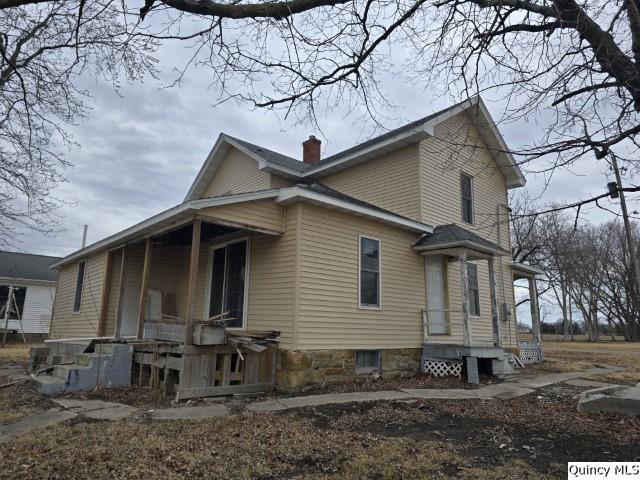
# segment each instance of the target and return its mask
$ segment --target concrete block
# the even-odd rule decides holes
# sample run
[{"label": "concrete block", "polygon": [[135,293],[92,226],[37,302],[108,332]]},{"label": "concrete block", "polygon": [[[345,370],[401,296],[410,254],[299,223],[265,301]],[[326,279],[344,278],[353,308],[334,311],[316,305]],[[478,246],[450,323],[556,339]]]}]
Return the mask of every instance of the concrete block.
[{"label": "concrete block", "polygon": [[631,416],[640,416],[640,386],[630,387],[618,385],[604,387],[598,388],[584,392],[580,396],[578,403],[578,411],[583,412],[597,412],[618,413]]},{"label": "concrete block", "polygon": [[478,364],[477,357],[465,357],[465,362],[467,377],[467,382],[470,384],[479,384],[479,377]]}]

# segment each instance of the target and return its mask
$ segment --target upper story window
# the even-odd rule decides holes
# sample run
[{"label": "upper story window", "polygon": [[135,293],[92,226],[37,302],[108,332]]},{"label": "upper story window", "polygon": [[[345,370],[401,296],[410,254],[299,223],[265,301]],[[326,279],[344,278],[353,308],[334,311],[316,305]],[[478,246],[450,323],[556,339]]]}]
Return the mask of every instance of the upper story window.
[{"label": "upper story window", "polygon": [[472,177],[466,174],[462,173],[461,176],[461,189],[462,211],[462,220],[469,224],[474,224],[473,211],[473,186]]},{"label": "upper story window", "polygon": [[380,308],[380,241],[372,238],[360,236],[359,255],[359,306],[366,308]]},{"label": "upper story window", "polygon": [[86,260],[81,260],[78,265],[78,270],[73,310],[75,312],[79,312],[81,307],[82,296],[85,277],[86,264]]},{"label": "upper story window", "polygon": [[467,263],[468,291],[468,302],[469,314],[473,316],[480,316],[480,302],[478,282],[478,276],[477,265],[473,263]]}]

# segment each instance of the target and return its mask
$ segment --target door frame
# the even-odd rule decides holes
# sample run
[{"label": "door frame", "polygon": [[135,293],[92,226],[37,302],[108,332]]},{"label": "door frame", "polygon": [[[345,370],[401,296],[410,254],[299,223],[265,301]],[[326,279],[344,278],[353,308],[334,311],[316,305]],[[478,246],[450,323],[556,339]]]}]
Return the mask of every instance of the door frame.
[{"label": "door frame", "polygon": [[[444,336],[451,335],[451,313],[449,297],[448,266],[449,263],[447,255],[424,255],[425,287],[425,301],[426,307],[425,312],[426,316],[427,336]],[[429,289],[428,258],[441,257],[442,267],[443,295],[443,299],[445,319],[445,324],[446,328],[444,333],[433,333],[429,331]]]},{"label": "door frame", "polygon": [[[203,315],[203,319],[208,319],[211,296],[211,283],[213,264],[213,252],[217,249],[236,243],[246,241],[246,257],[245,274],[243,304],[243,311],[242,326],[238,327],[228,327],[229,330],[243,330],[247,328],[248,310],[248,298],[250,270],[251,235],[246,236],[231,238],[227,240],[209,245],[208,249],[207,274],[205,285],[205,298]],[[226,275],[225,276],[223,292],[226,286]],[[225,266],[225,273],[226,273],[226,264]]]}]

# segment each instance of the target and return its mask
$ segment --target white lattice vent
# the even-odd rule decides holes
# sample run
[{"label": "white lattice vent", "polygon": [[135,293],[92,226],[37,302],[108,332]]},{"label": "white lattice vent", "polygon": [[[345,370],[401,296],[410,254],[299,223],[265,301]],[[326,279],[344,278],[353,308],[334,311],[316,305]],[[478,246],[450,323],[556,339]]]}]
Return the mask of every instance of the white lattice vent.
[{"label": "white lattice vent", "polygon": [[538,363],[542,361],[542,357],[541,352],[539,348],[520,348],[519,355],[521,361],[525,364],[529,364]]},{"label": "white lattice vent", "polygon": [[462,363],[453,361],[428,360],[424,360],[423,365],[423,372],[436,377],[444,377],[451,376],[460,377],[462,372]]}]

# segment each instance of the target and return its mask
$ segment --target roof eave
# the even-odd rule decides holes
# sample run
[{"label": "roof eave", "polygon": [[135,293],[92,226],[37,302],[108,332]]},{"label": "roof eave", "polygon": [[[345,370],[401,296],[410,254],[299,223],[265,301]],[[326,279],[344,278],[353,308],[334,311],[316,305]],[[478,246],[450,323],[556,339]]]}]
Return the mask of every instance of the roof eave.
[{"label": "roof eave", "polygon": [[141,239],[155,232],[160,228],[179,224],[200,209],[271,198],[276,198],[279,189],[271,189],[255,192],[250,192],[224,196],[193,200],[180,204],[151,217],[141,222],[71,254],[50,265],[52,270],[72,261],[77,260],[99,251]]},{"label": "roof eave", "polygon": [[478,251],[478,252],[496,256],[504,256],[510,253],[501,249],[496,249],[468,240],[463,241],[445,242],[437,245],[421,246],[414,246],[414,250],[420,252],[424,252],[447,249],[461,248]]},{"label": "roof eave", "polygon": [[358,205],[323,194],[298,187],[288,187],[280,189],[276,202],[285,205],[300,201],[306,201],[342,210],[354,214],[368,217],[372,219],[414,232],[424,234],[433,232],[433,226],[414,221],[394,214],[381,211],[376,209]]}]

